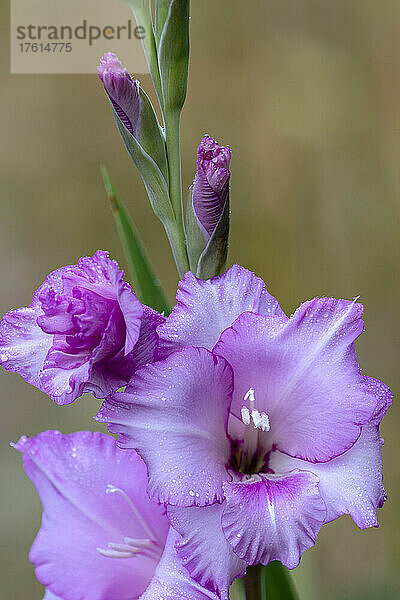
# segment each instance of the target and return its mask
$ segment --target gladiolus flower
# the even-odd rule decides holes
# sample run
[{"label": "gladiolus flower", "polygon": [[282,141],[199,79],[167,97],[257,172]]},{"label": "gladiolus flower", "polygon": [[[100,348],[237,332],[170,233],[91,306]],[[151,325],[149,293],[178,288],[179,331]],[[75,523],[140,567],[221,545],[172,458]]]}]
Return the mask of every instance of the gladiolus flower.
[{"label": "gladiolus flower", "polygon": [[30,439],[23,436],[15,446],[23,455],[24,468],[39,493],[43,507],[42,526],[33,544],[30,555],[38,580],[47,588],[44,600],[137,600],[158,600],[162,597],[166,600],[218,600],[192,580],[176,554],[174,546],[180,536],[171,529],[163,507],[149,499],[146,493],[147,474],[145,464],[135,452],[119,450],[112,437],[101,433],[81,432],[65,435],[57,431],[46,431]]},{"label": "gladiolus flower", "polygon": [[0,322],[0,363],[7,370],[19,373],[25,380],[45,392],[58,404],[68,404],[87,391],[92,391],[99,399],[126,384],[136,368],[153,359],[158,340],[155,328],[164,320],[162,316],[148,307],[142,305],[134,294],[115,261],[110,260],[106,252],[98,251],[93,257],[81,258],[78,264],[61,268],[50,274],[34,295],[30,307],[9,311]]},{"label": "gladiolus flower", "polygon": [[[111,395],[102,406],[97,419],[109,423],[110,432],[120,434],[119,443],[123,448],[135,448],[146,462],[149,473],[149,494],[153,498],[168,505],[168,515],[174,528],[183,536],[176,549],[191,574],[198,581],[228,599],[228,584],[247,565],[279,560],[290,569],[297,566],[303,552],[312,546],[322,525],[348,512],[361,528],[377,526],[376,511],[384,502],[379,424],[391,402],[391,392],[382,382],[362,375],[353,344],[363,330],[362,304],[322,297],[302,304],[290,319],[285,315],[274,298],[265,290],[263,281],[237,265],[226,273],[209,281],[201,281],[188,272],[181,283],[174,310],[158,331],[163,341],[165,359],[142,368],[133,376],[125,391]],[[214,568],[214,555],[219,557],[220,568]]]}]

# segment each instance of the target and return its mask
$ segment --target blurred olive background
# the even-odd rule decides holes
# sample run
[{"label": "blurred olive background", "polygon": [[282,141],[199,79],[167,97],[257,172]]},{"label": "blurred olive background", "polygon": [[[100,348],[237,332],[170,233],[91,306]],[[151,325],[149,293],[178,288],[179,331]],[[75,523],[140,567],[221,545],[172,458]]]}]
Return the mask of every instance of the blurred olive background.
[{"label": "blurred olive background", "polygon": [[[230,262],[238,261],[263,277],[288,314],[302,301],[321,294],[349,298],[359,295],[366,308],[366,332],[356,345],[364,372],[388,382],[396,397],[400,382],[399,353],[400,325],[399,265],[400,51],[400,3],[396,0],[217,0],[192,0],[192,48],[189,94],[183,117],[182,145],[184,186],[188,188],[194,175],[196,147],[206,132],[232,147],[232,227]],[[102,247],[125,265],[99,174],[99,163],[106,163],[119,191],[136,218],[156,270],[172,302],[176,286],[176,275],[162,228],[152,215],[142,184],[119,139],[104,92],[95,76],[9,75],[9,6],[0,6],[2,42],[1,112],[2,116],[0,240],[1,312],[30,302],[31,295],[48,272]],[[347,516],[323,529],[315,549],[308,551],[293,574],[302,600],[390,600],[400,597],[399,567],[400,549],[399,409],[395,404],[383,425],[385,478],[389,501],[380,512],[380,529],[360,532]],[[92,419],[98,402],[86,397],[69,407],[59,408],[16,375],[1,372],[1,478],[0,598],[7,600],[40,600],[43,594],[28,560],[28,551],[40,524],[41,505],[28,478],[23,473],[20,457],[8,446],[8,442],[52,427],[67,431],[99,427]],[[141,76],[142,86],[150,88],[149,76]]]}]

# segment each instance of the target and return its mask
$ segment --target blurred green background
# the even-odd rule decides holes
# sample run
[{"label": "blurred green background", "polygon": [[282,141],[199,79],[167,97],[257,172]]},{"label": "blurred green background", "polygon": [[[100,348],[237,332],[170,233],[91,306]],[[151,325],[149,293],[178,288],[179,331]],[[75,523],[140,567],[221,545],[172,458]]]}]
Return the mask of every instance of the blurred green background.
[{"label": "blurred green background", "polygon": [[[323,294],[349,298],[359,295],[366,308],[366,332],[356,345],[363,371],[390,384],[396,397],[400,382],[399,205],[400,111],[400,3],[396,0],[217,0],[192,0],[192,51],[188,101],[184,110],[182,140],[184,185],[188,188],[194,175],[196,146],[206,132],[232,148],[232,227],[230,262],[238,261],[261,275],[289,314],[304,300]],[[124,150],[103,91],[95,76],[9,75],[9,7],[3,2],[0,8],[2,41],[1,112],[2,116],[0,245],[1,311],[29,303],[32,294],[48,272],[103,247],[125,264],[102,186],[98,164],[106,163],[119,191],[134,214],[155,267],[172,302],[176,286],[176,275],[162,228],[153,217],[140,179]],[[400,551],[399,410],[396,403],[383,424],[385,477],[389,500],[380,513],[381,528],[360,532],[347,516],[322,529],[316,548],[307,552],[293,574],[302,600],[391,600],[400,597],[399,565]],[[69,407],[57,408],[48,398],[15,375],[1,372],[1,565],[0,598],[7,600],[41,600],[42,592],[28,560],[28,550],[40,525],[40,503],[33,488],[23,472],[19,455],[8,447],[8,442],[52,427],[66,431],[99,427],[92,419],[98,403],[86,397]],[[149,90],[149,76],[141,76],[142,85]]]}]

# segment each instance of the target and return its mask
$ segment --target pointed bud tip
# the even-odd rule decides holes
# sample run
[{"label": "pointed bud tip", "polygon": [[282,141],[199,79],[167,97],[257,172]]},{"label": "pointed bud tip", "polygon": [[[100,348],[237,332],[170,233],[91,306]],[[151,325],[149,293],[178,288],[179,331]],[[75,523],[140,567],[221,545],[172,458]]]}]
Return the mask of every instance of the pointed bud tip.
[{"label": "pointed bud tip", "polygon": [[198,148],[198,160],[210,162],[217,167],[225,169],[228,169],[231,158],[231,151],[229,147],[218,144],[215,139],[208,135],[203,137],[203,138]]},{"label": "pointed bud tip", "polygon": [[103,84],[118,117],[131,135],[135,135],[136,129],[138,125],[140,113],[139,81],[134,79],[123,65],[115,54],[108,52],[100,60],[99,66],[97,67],[98,75]]}]

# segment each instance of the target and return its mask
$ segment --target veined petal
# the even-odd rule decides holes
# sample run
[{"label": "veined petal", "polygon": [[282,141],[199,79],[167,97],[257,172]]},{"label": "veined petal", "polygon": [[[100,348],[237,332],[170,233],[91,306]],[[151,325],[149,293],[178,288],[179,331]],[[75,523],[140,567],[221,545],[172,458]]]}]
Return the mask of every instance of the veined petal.
[{"label": "veined petal", "polygon": [[192,577],[202,585],[215,592],[223,600],[229,600],[229,587],[235,578],[244,576],[246,569],[246,563],[237,556],[223,534],[221,520],[224,504],[215,504],[207,507],[192,507],[188,508],[176,507],[168,507],[167,514],[172,525],[183,537],[176,542],[176,549],[179,556]]},{"label": "veined petal", "polygon": [[361,318],[363,309],[361,305],[341,300],[322,298],[303,304],[289,321],[247,313],[238,318],[231,328],[226,329],[213,352],[224,357],[234,369],[235,387],[231,411],[240,418],[240,410],[244,403],[244,397],[251,387],[254,391],[256,408],[269,416],[270,430],[262,434],[270,447],[274,445],[280,450],[292,456],[316,462],[327,461],[349,449],[355,442],[360,434],[362,425],[370,419],[377,402],[373,393],[365,386],[354,348],[354,340],[361,333],[363,326]]},{"label": "veined petal", "polygon": [[[168,522],[161,507],[149,500],[146,491],[147,476],[145,465],[135,452],[119,450],[112,437],[100,433],[82,432],[66,435],[53,431],[47,431],[31,439],[21,438],[15,447],[22,452],[25,470],[37,489],[42,501],[43,509],[42,526],[31,550],[30,559],[34,563],[37,579],[54,594],[65,600],[107,600],[111,597],[121,600],[136,598],[145,590],[151,579],[163,549],[168,529]],[[132,553],[132,558],[110,558],[101,554],[97,549],[108,550],[110,544],[123,544],[127,540],[144,540],[153,539],[151,553]]]},{"label": "veined petal", "polygon": [[140,600],[220,600],[217,596],[191,579],[187,571],[178,557],[175,549],[175,545],[179,539],[179,534],[171,528],[170,532],[168,536],[164,552],[151,583],[145,592],[140,598]]},{"label": "veined petal", "polygon": [[166,360],[145,366],[135,373],[125,391],[111,395],[102,406],[97,416],[99,422],[107,422],[111,432],[120,434],[119,444],[123,447],[136,449],[146,462],[149,473],[149,495],[163,503],[184,506],[211,504],[222,499],[222,482],[229,479],[225,466],[230,456],[230,444],[226,435],[226,430],[232,390],[232,372],[225,360],[215,357],[207,350],[200,348],[187,348],[170,356]]},{"label": "veined petal", "polygon": [[313,546],[320,529],[325,520],[326,508],[318,490],[318,478],[310,472],[295,471],[289,474],[281,476],[271,475],[254,475],[246,481],[229,483],[224,485],[226,501],[222,517],[222,524],[225,535],[237,555],[249,564],[256,564],[260,562],[265,565],[274,560],[279,560],[290,569],[297,566],[304,551]]},{"label": "veined petal", "polygon": [[211,350],[218,340],[222,332],[232,324],[238,316],[244,312],[249,311],[267,315],[278,315],[286,318],[277,301],[266,290],[262,280],[246,269],[238,265],[235,265],[222,275],[208,280],[197,279],[191,272],[186,273],[179,286],[176,298],[177,303],[172,312],[162,326],[158,328],[160,339],[160,356],[165,356],[176,350],[186,346],[204,347]]}]

